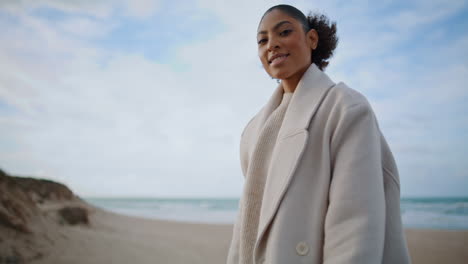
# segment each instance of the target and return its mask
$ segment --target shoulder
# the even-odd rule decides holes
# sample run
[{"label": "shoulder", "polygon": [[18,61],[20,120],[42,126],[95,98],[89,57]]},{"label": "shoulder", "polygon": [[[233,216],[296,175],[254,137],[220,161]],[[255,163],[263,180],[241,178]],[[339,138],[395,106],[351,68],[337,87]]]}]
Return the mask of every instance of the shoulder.
[{"label": "shoulder", "polygon": [[355,89],[351,88],[346,84],[342,82],[338,82],[335,86],[331,88],[327,97],[325,100],[328,101],[325,103],[333,104],[334,107],[340,108],[344,110],[353,108],[358,106],[361,108],[372,110],[370,104],[366,97],[361,93]]},{"label": "shoulder", "polygon": [[322,104],[320,113],[321,117],[325,119],[327,123],[333,126],[337,126],[341,123],[352,123],[358,119],[365,117],[370,117],[370,120],[377,122],[377,119],[369,101],[363,94],[342,82],[339,82],[330,89]]},{"label": "shoulder", "polygon": [[379,130],[378,122],[375,114],[367,98],[363,94],[356,90],[351,88],[341,81],[331,88],[323,103],[323,107],[321,113],[325,121],[323,125],[327,128],[326,130],[330,133],[332,138],[339,138],[343,136],[348,135],[351,130],[358,131],[361,133],[372,131],[376,134]]}]

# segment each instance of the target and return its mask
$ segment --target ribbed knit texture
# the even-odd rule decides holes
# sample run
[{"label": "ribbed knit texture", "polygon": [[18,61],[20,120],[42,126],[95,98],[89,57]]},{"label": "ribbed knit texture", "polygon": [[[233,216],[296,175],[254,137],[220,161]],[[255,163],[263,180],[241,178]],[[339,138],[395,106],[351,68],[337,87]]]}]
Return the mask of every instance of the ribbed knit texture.
[{"label": "ribbed knit texture", "polygon": [[262,202],[263,193],[273,150],[276,144],[278,134],[287,108],[293,93],[284,93],[280,103],[267,119],[261,130],[257,143],[253,151],[246,176],[246,180],[244,184],[243,196],[241,200],[240,211],[241,216],[239,230],[240,233],[239,238],[239,263],[246,264],[253,263],[253,252],[258,231],[258,227]]}]

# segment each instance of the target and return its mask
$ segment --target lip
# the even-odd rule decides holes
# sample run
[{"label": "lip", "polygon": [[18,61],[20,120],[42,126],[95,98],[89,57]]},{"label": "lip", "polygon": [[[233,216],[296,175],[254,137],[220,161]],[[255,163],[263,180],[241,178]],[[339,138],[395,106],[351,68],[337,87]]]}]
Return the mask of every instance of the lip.
[{"label": "lip", "polygon": [[[281,57],[284,56],[285,58],[289,56],[291,54],[287,53],[279,53],[277,54],[276,54],[272,56],[268,59],[268,63],[271,64],[275,58]],[[283,59],[284,61],[284,58]]]}]

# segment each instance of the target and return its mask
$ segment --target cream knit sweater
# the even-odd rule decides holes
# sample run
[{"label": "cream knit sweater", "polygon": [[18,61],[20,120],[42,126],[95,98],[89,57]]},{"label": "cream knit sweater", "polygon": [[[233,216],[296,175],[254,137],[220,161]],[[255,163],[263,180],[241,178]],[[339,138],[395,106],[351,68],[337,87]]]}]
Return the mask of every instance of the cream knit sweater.
[{"label": "cream knit sweater", "polygon": [[255,242],[257,236],[264,186],[267,178],[270,165],[271,155],[276,144],[277,137],[287,108],[293,93],[284,93],[280,103],[267,119],[260,132],[257,145],[249,163],[249,167],[245,179],[244,188],[239,211],[240,216],[239,220],[239,263],[246,264],[253,263],[253,253]]}]

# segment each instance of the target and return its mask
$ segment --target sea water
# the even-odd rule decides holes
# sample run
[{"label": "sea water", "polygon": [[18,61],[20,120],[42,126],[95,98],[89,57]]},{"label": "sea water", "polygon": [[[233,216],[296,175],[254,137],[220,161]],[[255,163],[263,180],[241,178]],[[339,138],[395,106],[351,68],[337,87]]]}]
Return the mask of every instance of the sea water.
[{"label": "sea water", "polygon": [[[218,198],[157,198],[85,198],[88,202],[98,207],[118,213],[134,216],[156,219],[160,219],[190,222],[232,224],[236,218],[238,207],[239,199],[231,198],[226,198],[222,199]],[[440,229],[468,229],[468,197],[456,198],[437,198],[425,197],[423,198],[401,198],[401,205],[402,218],[404,227],[415,228]]]}]

